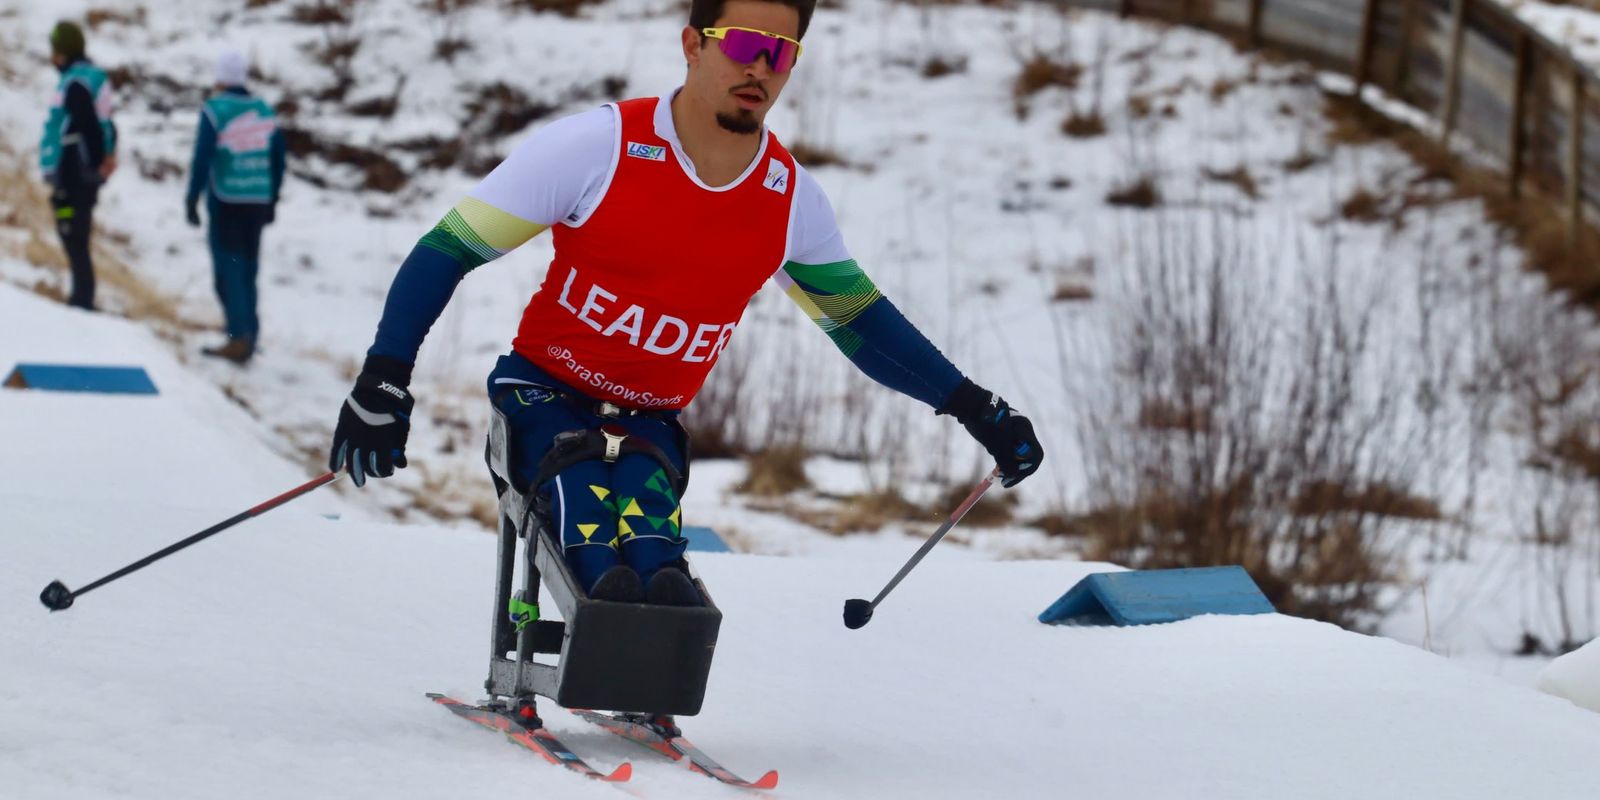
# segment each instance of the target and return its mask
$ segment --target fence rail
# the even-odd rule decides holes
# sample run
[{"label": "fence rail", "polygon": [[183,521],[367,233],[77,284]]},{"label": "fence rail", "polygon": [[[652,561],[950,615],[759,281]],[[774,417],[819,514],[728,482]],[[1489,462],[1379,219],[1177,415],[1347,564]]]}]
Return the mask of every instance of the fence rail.
[{"label": "fence rail", "polygon": [[1350,75],[1359,87],[1370,84],[1435,118],[1442,140],[1460,135],[1504,164],[1509,194],[1516,198],[1527,186],[1565,203],[1569,240],[1574,242],[1589,213],[1600,219],[1600,101],[1595,94],[1600,78],[1563,47],[1548,39],[1494,0],[1064,0],[1069,5],[1169,21],[1211,30],[1251,45],[1271,47],[1321,68]]}]

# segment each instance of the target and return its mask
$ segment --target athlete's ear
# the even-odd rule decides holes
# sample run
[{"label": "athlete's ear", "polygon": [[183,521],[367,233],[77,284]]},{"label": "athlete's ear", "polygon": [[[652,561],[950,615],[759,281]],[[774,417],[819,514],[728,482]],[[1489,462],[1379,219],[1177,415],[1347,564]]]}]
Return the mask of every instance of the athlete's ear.
[{"label": "athlete's ear", "polygon": [[686,61],[690,67],[697,65],[700,57],[700,35],[697,29],[690,26],[685,26],[681,33],[682,46]]}]

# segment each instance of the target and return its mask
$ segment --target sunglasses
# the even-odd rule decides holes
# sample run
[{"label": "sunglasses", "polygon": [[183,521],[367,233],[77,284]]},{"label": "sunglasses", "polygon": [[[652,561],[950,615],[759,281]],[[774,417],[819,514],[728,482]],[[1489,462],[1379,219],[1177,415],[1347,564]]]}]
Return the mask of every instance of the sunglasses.
[{"label": "sunglasses", "polygon": [[752,64],[764,54],[773,73],[783,73],[789,71],[794,65],[803,50],[800,42],[785,36],[755,29],[731,26],[702,28],[700,32],[703,36],[718,40],[719,49],[732,60],[741,64]]}]

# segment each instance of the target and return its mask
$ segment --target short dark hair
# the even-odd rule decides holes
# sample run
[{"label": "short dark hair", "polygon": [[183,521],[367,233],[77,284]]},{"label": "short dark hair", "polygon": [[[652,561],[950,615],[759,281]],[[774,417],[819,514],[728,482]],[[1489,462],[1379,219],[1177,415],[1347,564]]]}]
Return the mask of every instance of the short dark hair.
[{"label": "short dark hair", "polygon": [[[697,30],[712,26],[723,14],[727,0],[691,0],[688,24]],[[767,2],[774,2],[795,8],[799,14],[798,38],[803,38],[806,32],[816,4],[816,0],[761,0]]]}]

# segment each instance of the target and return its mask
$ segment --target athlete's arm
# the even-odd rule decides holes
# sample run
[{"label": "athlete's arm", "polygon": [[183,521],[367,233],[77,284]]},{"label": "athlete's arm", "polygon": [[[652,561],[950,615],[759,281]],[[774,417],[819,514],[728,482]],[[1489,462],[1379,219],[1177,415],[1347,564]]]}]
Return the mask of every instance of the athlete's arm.
[{"label": "athlete's arm", "polygon": [[107,143],[95,108],[94,97],[85,84],[80,81],[72,81],[64,93],[63,104],[69,117],[68,133],[78,135],[84,146],[89,163],[83,165],[86,172],[98,169],[107,154]]},{"label": "athlete's arm", "polygon": [[847,251],[828,200],[813,178],[803,168],[798,170],[790,259],[774,278],[788,296],[799,305],[865,375],[890,388],[941,410],[965,376],[882,294]]},{"label": "athlete's arm", "polygon": [[186,197],[186,207],[192,208],[196,206],[201,195],[206,189],[210,178],[211,164],[215,147],[216,131],[210,115],[203,111],[200,116],[195,145],[191,160],[190,177]]},{"label": "athlete's arm", "polygon": [[573,219],[594,196],[609,173],[615,153],[615,112],[608,106],[558,120],[532,134],[416,244],[400,268],[389,291],[370,356],[382,356],[412,365],[429,329],[443,311],[460,280],[473,269],[510,252],[558,222]]}]

